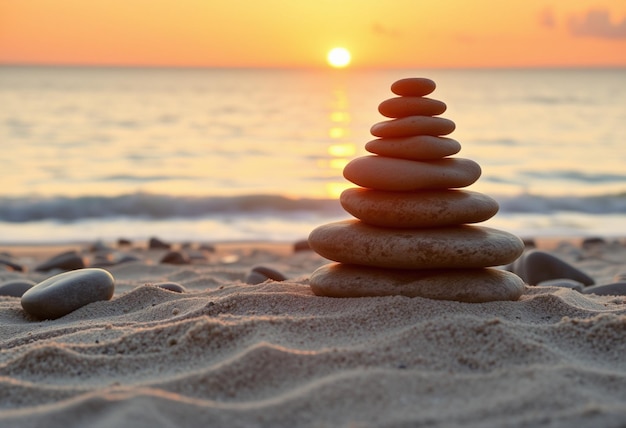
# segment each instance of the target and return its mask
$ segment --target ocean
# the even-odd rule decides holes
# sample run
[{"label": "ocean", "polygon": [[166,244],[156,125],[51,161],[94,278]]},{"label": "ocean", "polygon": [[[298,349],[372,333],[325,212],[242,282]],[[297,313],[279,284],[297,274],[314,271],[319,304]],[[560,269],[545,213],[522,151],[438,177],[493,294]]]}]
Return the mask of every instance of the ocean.
[{"label": "ocean", "polygon": [[142,240],[154,236],[173,241],[294,241],[306,238],[312,227],[348,217],[337,200],[341,190],[353,186],[342,177],[342,168],[352,158],[367,154],[363,146],[371,139],[370,126],[384,119],[377,111],[378,103],[393,96],[388,87],[397,79],[407,77],[429,77],[439,85],[431,97],[444,101],[449,109],[441,116],[455,121],[457,128],[450,136],[463,145],[459,156],[478,161],[484,173],[470,189],[488,194],[500,202],[500,213],[482,225],[503,229],[522,236],[578,237],[585,236],[624,237],[626,231],[626,69],[479,69],[461,70],[423,69],[377,70],[190,69],[110,68],[1,66],[0,71],[0,159],[3,169],[0,191],[0,245],[127,239]]}]

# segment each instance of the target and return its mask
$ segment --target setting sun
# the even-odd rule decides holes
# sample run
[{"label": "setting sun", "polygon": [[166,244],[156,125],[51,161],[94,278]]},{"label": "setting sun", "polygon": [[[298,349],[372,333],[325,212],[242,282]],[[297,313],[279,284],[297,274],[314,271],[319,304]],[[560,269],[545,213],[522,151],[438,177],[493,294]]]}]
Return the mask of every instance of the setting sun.
[{"label": "setting sun", "polygon": [[349,65],[351,60],[351,56],[350,52],[346,49],[341,47],[337,47],[330,50],[327,55],[327,60],[330,66],[337,68],[341,68],[345,67]]}]

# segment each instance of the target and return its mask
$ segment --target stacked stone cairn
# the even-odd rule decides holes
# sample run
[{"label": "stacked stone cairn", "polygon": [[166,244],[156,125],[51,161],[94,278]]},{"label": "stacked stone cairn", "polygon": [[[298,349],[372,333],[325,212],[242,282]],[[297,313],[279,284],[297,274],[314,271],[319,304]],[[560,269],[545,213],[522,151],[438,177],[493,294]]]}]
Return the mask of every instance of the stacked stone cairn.
[{"label": "stacked stone cairn", "polygon": [[320,267],[310,276],[310,285],[315,295],[335,297],[356,297],[396,295],[468,302],[482,302],[519,299],[524,289],[524,282],[515,274],[495,267],[511,263],[522,254],[525,245],[519,238],[506,232],[472,224],[485,221],[495,215],[499,208],[497,202],[484,194],[462,189],[474,183],[481,174],[481,167],[475,161],[451,156],[459,152],[461,147],[457,141],[444,137],[455,129],[454,122],[438,116],[446,110],[445,103],[426,97],[437,87],[433,81],[425,78],[409,78],[393,82],[391,89],[398,97],[388,99],[379,104],[379,113],[391,119],[375,124],[370,131],[377,139],[367,143],[365,149],[374,155],[355,158],[343,170],[344,178],[360,187],[350,188],[341,193],[340,201],[344,209],[356,218],[319,226],[310,233],[309,242],[312,249],[325,258],[337,262]]}]

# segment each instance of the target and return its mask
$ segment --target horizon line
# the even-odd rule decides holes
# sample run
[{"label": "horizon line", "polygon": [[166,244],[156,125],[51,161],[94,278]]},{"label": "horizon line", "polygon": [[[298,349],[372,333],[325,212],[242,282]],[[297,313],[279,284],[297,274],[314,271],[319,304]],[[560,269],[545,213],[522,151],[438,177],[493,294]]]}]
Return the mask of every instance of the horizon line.
[{"label": "horizon line", "polygon": [[106,69],[154,69],[199,70],[291,70],[312,71],[326,71],[339,73],[353,71],[412,70],[418,69],[433,70],[549,70],[618,69],[626,69],[626,64],[584,65],[496,65],[472,66],[354,66],[338,69],[320,65],[306,66],[294,66],[278,65],[274,66],[236,65],[231,66],[225,65],[192,65],[126,64],[92,64],[70,63],[24,63],[0,62],[0,67],[29,68],[63,68]]}]

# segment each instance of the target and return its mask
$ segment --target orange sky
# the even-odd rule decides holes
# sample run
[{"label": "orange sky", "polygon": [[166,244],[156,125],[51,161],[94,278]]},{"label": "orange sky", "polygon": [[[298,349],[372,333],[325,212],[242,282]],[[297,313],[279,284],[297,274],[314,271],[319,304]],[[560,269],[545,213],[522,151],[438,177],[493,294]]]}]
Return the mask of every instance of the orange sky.
[{"label": "orange sky", "polygon": [[131,65],[296,67],[325,66],[326,52],[334,46],[344,46],[352,52],[353,67],[493,67],[540,66],[626,66],[626,0],[430,0],[262,0],[0,0],[0,63]]}]

